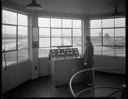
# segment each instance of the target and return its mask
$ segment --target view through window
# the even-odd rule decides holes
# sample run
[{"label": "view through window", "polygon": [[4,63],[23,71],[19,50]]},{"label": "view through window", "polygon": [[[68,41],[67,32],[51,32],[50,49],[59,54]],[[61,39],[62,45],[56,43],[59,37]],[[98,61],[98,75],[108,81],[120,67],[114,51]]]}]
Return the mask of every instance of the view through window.
[{"label": "view through window", "polygon": [[49,49],[54,48],[56,48],[56,46],[72,46],[74,48],[78,48],[80,54],[81,52],[82,54],[82,21],[77,19],[70,19],[54,18],[50,18],[40,17],[38,18],[39,34],[39,57],[48,57],[49,51]]},{"label": "view through window", "polygon": [[126,28],[125,23],[125,18],[123,17],[119,18],[115,18],[101,19],[95,19],[90,21],[90,31],[92,42],[94,46],[95,50],[94,51],[95,54],[101,55],[118,56],[123,56],[123,58],[126,54],[125,53],[125,35],[126,31],[125,33]]},{"label": "view through window", "polygon": [[28,59],[28,16],[23,14],[18,13],[6,10],[2,10],[2,66],[4,69],[6,65],[7,66],[15,63],[20,62],[24,60]]}]

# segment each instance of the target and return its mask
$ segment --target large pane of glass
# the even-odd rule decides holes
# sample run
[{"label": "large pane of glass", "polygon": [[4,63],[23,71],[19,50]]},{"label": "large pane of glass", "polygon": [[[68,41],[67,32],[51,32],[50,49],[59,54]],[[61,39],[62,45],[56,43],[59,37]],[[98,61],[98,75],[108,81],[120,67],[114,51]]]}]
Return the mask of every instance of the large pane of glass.
[{"label": "large pane of glass", "polygon": [[52,29],[51,32],[51,37],[61,37],[61,29]]},{"label": "large pane of glass", "polygon": [[126,51],[125,47],[115,47],[115,56],[121,56],[125,57],[126,55]]},{"label": "large pane of glass", "polygon": [[51,38],[52,42],[52,46],[61,46],[61,38]]},{"label": "large pane of glass", "polygon": [[18,37],[27,37],[28,35],[28,30],[27,29],[29,28],[22,26],[18,26]]},{"label": "large pane of glass", "polygon": [[100,46],[94,46],[94,54],[97,55],[101,55],[102,49],[102,47]]},{"label": "large pane of glass", "polygon": [[52,17],[51,22],[51,27],[61,27],[61,19],[53,19]]},{"label": "large pane of glass", "polygon": [[18,50],[18,62],[28,59],[28,49],[23,49],[25,50]]},{"label": "large pane of glass", "polygon": [[9,51],[11,52],[7,52],[5,53],[6,59],[6,65],[8,65],[13,64],[17,62],[17,52],[15,51]]},{"label": "large pane of glass", "polygon": [[102,19],[102,27],[105,27],[103,28],[108,27],[114,27],[114,19]]},{"label": "large pane of glass", "polygon": [[3,25],[2,34],[3,38],[2,39],[3,45],[2,45],[5,50],[12,50],[16,49],[16,27],[15,26],[11,26]]},{"label": "large pane of glass", "polygon": [[41,57],[48,57],[49,55],[49,49],[51,48],[39,48],[38,52],[39,50],[38,56]]},{"label": "large pane of glass", "polygon": [[2,56],[2,68],[5,68],[5,56],[3,51]]},{"label": "large pane of glass", "polygon": [[41,27],[50,27],[50,18],[38,18],[38,26]]},{"label": "large pane of glass", "polygon": [[73,40],[73,46],[77,46],[82,45],[82,39],[79,37],[74,37]]},{"label": "large pane of glass", "polygon": [[50,37],[50,28],[39,28],[39,37]]},{"label": "large pane of glass", "polygon": [[102,48],[102,54],[105,55],[114,56],[114,47],[110,47],[104,46]]},{"label": "large pane of glass", "polygon": [[50,38],[39,38],[39,47],[50,47]]},{"label": "large pane of glass", "polygon": [[72,46],[71,45],[71,37],[69,38],[62,38],[62,45]]},{"label": "large pane of glass", "polygon": [[62,37],[71,37],[71,29],[62,29]]},{"label": "large pane of glass", "polygon": [[2,23],[11,24],[17,24],[17,13],[5,10],[2,10],[3,14],[2,12]]},{"label": "large pane of glass", "polygon": [[22,25],[27,26],[28,24],[28,19],[27,15],[19,14],[18,15],[18,25]]},{"label": "large pane of glass", "polygon": [[73,37],[81,37],[82,36],[81,29],[73,29]]},{"label": "large pane of glass", "polygon": [[8,37],[16,37],[16,26],[4,25],[3,24],[3,28],[2,31],[4,36],[7,36],[8,34]]},{"label": "large pane of glass", "polygon": [[114,46],[114,29],[103,29],[103,45],[108,46]]},{"label": "large pane of glass", "polygon": [[101,28],[101,20],[91,20],[90,23],[90,28]]},{"label": "large pane of glass", "polygon": [[90,30],[91,34],[90,32],[91,38],[91,42],[92,40],[93,45],[101,45],[102,38],[101,29],[92,29]]},{"label": "large pane of glass", "polygon": [[62,19],[62,27],[67,28],[71,28],[72,26],[72,20],[70,19]]},{"label": "large pane of glass", "polygon": [[19,37],[18,40],[18,49],[23,49],[28,48],[28,38]]},{"label": "large pane of glass", "polygon": [[126,18],[116,18],[115,21],[115,27],[125,27],[125,22],[126,24],[125,19]]},{"label": "large pane of glass", "polygon": [[81,20],[73,20],[73,28],[81,28],[82,22],[81,24]]},{"label": "large pane of glass", "polygon": [[118,28],[120,29],[115,29],[115,46],[120,47],[120,46],[123,47],[121,46],[125,47],[125,28]]}]

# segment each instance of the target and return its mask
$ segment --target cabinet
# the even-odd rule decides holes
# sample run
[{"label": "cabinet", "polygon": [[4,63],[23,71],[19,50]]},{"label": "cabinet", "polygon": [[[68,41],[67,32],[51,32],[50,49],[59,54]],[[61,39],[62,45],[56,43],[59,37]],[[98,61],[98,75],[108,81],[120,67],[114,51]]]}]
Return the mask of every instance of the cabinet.
[{"label": "cabinet", "polygon": [[[71,57],[73,58],[64,58],[66,59],[62,58],[52,58],[51,61],[50,70],[51,68],[51,78],[53,83],[55,87],[58,86],[62,85],[69,84],[70,79],[72,75],[78,71],[83,70],[81,69],[85,69],[85,67],[83,65],[83,58],[75,58]],[[84,75],[81,75],[75,78],[73,82],[79,82],[83,80],[84,79]]]}]

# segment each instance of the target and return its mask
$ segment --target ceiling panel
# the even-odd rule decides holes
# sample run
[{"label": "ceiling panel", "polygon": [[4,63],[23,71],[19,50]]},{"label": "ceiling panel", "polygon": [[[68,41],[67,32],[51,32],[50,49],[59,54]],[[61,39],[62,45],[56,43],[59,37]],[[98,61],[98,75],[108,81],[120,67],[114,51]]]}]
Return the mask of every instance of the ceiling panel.
[{"label": "ceiling panel", "polygon": [[[125,9],[125,0],[35,0],[44,8],[41,10],[46,11],[56,12],[65,13],[81,14],[92,14],[107,13],[112,12],[114,9],[114,5],[116,4],[118,5],[118,9],[122,11],[126,10]],[[24,7],[28,4],[32,2],[32,0],[4,0],[4,2],[9,3],[7,2],[12,2],[16,4],[18,4]]]}]

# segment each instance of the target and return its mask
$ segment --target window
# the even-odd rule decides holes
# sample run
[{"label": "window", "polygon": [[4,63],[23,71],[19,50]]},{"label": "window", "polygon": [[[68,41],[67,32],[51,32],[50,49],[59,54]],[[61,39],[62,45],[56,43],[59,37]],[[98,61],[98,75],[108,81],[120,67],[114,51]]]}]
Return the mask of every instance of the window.
[{"label": "window", "polygon": [[6,68],[4,67],[15,63],[20,62],[24,60],[28,59],[28,16],[26,15],[14,12],[5,10],[2,10],[2,52],[3,58],[2,56],[3,66],[1,67]]},{"label": "window", "polygon": [[125,29],[126,29],[125,24],[125,18],[123,17],[121,18],[113,18],[105,19],[91,20],[90,23],[90,31],[92,42],[94,46],[94,53],[100,55],[118,56],[125,56],[125,32],[126,34]]},{"label": "window", "polygon": [[80,53],[82,53],[82,31],[81,20],[68,19],[54,18],[48,18],[40,17],[38,18],[39,34],[39,57],[48,57],[49,51],[49,49],[56,48],[58,46],[71,46],[75,48],[75,47],[78,48]]}]

